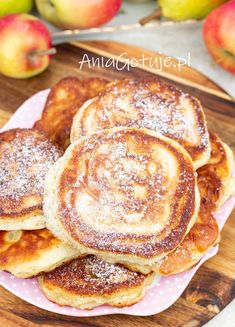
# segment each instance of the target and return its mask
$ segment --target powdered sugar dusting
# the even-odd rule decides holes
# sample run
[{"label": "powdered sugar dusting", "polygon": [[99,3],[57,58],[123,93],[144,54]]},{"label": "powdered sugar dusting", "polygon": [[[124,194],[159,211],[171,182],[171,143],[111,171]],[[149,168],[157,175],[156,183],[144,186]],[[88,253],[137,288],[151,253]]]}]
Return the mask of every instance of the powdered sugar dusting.
[{"label": "powdered sugar dusting", "polygon": [[70,263],[60,267],[49,273],[45,274],[45,281],[47,282],[54,281],[55,284],[65,289],[80,292],[90,293],[100,295],[113,291],[115,288],[119,289],[122,285],[129,286],[139,284],[144,280],[145,276],[139,273],[131,271],[121,265],[108,263],[94,256],[90,255],[83,258],[76,259]]},{"label": "powdered sugar dusting", "polygon": [[[60,179],[64,196],[59,198],[61,202],[59,208],[62,208],[59,214],[65,225],[82,244],[100,249],[107,249],[107,247],[113,251],[143,254],[153,253],[158,241],[165,247],[170,248],[174,247],[176,238],[171,230],[173,215],[175,219],[175,228],[178,234],[179,242],[191,218],[194,199],[195,178],[193,168],[181,152],[177,150],[168,143],[166,139],[157,138],[150,135],[145,130],[129,129],[123,129],[113,132],[103,132],[84,140],[82,143],[76,143],[71,153],[71,158],[67,157],[65,166],[70,168],[65,170]],[[131,241],[127,243],[122,241],[127,233],[129,238],[138,239],[138,243]],[[181,209],[185,212],[185,223],[181,225]],[[175,197],[179,200],[180,204],[172,209]],[[94,231],[98,232],[99,236],[87,237]],[[165,237],[161,238],[161,232],[165,230]],[[146,238],[145,241],[141,241],[143,234]]]},{"label": "powdered sugar dusting", "polygon": [[202,109],[198,101],[189,95],[180,90],[161,83],[156,80],[144,81],[124,80],[112,84],[102,95],[97,98],[87,107],[82,116],[78,126],[74,127],[78,129],[77,133],[86,134],[90,134],[103,129],[118,126],[138,127],[151,129],[176,140],[184,146],[193,157],[195,151],[194,147],[198,147],[202,152],[209,147],[209,138],[206,126],[204,121]]},{"label": "powdered sugar dusting", "polygon": [[[1,149],[0,160],[0,198],[3,202],[5,198],[14,201],[20,201],[25,196],[38,196],[41,198],[44,188],[44,182],[45,176],[50,166],[56,161],[60,154],[59,149],[53,145],[42,135],[38,132],[31,130],[18,130],[16,131],[12,130],[3,133],[0,137],[0,145]],[[4,210],[4,204],[2,201],[2,210]],[[9,135],[10,139],[9,141],[7,135]]]},{"label": "powdered sugar dusting", "polygon": [[[17,278],[6,272],[0,272],[0,284],[5,288],[22,299],[40,308],[60,314],[78,317],[91,316],[95,316],[111,314],[124,314],[142,316],[154,315],[165,310],[173,304],[180,296],[185,289],[197,270],[204,262],[217,253],[218,245],[206,253],[200,262],[191,269],[183,273],[179,273],[174,276],[160,278],[156,283],[152,284],[144,299],[135,305],[124,308],[114,308],[106,305],[97,307],[92,310],[82,310],[65,306],[62,307],[51,302],[45,297],[40,288],[36,279],[25,279]],[[4,128],[27,127],[31,127],[35,121],[39,118],[49,91],[44,91],[35,95],[22,105],[12,117]],[[231,197],[222,207],[216,215],[216,217],[220,223],[220,229],[230,214],[235,204],[235,197]]]}]

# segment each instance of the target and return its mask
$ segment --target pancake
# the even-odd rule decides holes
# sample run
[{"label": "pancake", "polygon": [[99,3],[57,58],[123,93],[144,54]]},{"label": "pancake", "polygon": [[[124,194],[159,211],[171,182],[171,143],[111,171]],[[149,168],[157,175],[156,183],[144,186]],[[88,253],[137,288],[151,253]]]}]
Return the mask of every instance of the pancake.
[{"label": "pancake", "polygon": [[90,309],[103,304],[108,304],[115,307],[122,307],[129,306],[138,302],[144,295],[146,291],[146,287],[152,282],[154,274],[145,275],[135,272],[130,271],[126,268],[120,265],[110,264],[94,256],[90,255],[83,258],[75,260],[70,263],[55,269],[54,271],[45,274],[39,277],[39,282],[42,290],[48,299],[60,305],[67,305],[82,309]]},{"label": "pancake", "polygon": [[11,273],[17,277],[22,278],[27,278],[35,276],[40,273],[52,270],[64,263],[69,261],[79,256],[80,253],[76,250],[58,240],[46,229],[31,231],[0,231],[0,270],[4,270]]},{"label": "pancake", "polygon": [[202,210],[200,213],[196,222],[181,244],[173,251],[157,262],[152,269],[148,269],[151,271],[154,270],[160,274],[165,276],[174,274],[185,271],[191,268],[200,261],[203,256],[208,250],[219,242],[220,237],[220,233],[218,225],[216,220],[210,212]]},{"label": "pancake", "polygon": [[65,149],[69,146],[70,132],[73,116],[86,100],[96,96],[104,87],[107,83],[106,80],[98,78],[92,78],[81,80],[75,77],[66,77],[58,82],[51,90],[49,94],[40,120],[35,123],[34,127],[45,132],[49,139],[56,144]]},{"label": "pancake", "polygon": [[31,230],[45,228],[45,221],[42,210],[42,196],[44,188],[44,184],[45,176],[49,168],[59,157],[62,154],[59,148],[51,143],[41,132],[31,129],[13,129],[0,133],[0,181],[1,185],[0,190],[0,230]]},{"label": "pancake", "polygon": [[212,151],[211,153],[211,157],[207,165],[201,167],[198,171],[198,182],[202,198],[205,206],[211,209],[212,212],[221,206],[229,197],[229,196],[235,192],[235,178],[232,176],[234,167],[234,158],[233,153],[229,146],[223,142],[221,140],[216,134],[210,133],[210,139]]},{"label": "pancake", "polygon": [[234,185],[234,178],[232,178],[232,171],[234,164],[233,154],[231,149],[219,139],[217,135],[210,133],[210,139],[212,150],[210,159],[207,165],[201,167],[198,171],[198,185],[201,198],[200,212],[196,222],[184,240],[174,251],[170,253],[157,263],[153,269],[162,275],[169,275],[184,271],[189,269],[196,264],[209,249],[219,242],[220,232],[216,220],[213,216],[213,212],[235,191],[230,185]]},{"label": "pancake", "polygon": [[154,263],[156,259],[171,251],[181,242],[196,220],[199,207],[199,195],[196,183],[196,176],[190,156],[178,143],[155,132],[146,129],[122,128],[117,128],[112,130],[106,130],[86,138],[82,138],[70,146],[65,153],[50,170],[46,178],[44,198],[44,213],[46,218],[47,228],[51,230],[54,235],[77,248],[81,253],[94,254],[101,257],[109,262],[132,263],[143,265]]},{"label": "pancake", "polygon": [[172,86],[165,84],[154,78],[148,78],[140,80],[122,80],[111,83],[96,98],[87,101],[77,113],[74,118],[71,133],[71,143],[82,136],[93,134],[101,130],[111,128],[118,126],[145,128],[153,130],[175,140],[183,146],[189,153],[193,160],[196,169],[207,163],[210,157],[210,148],[209,137],[203,110],[199,101],[195,98]]}]

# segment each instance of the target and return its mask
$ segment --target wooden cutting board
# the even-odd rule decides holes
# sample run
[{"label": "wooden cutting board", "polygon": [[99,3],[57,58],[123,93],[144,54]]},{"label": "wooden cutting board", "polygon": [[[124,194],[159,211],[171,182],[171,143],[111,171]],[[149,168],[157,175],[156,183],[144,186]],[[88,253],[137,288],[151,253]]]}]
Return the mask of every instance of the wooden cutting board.
[{"label": "wooden cutting board", "polygon": [[[172,60],[170,66],[160,70],[152,64],[145,63],[144,67],[139,61],[138,67],[126,67],[121,70],[123,63],[119,62],[118,70],[111,66],[111,62],[116,64],[121,54],[125,54],[121,57],[141,59],[144,54],[146,57],[157,58],[159,68],[165,57],[156,53],[138,48],[114,42],[95,42],[90,42],[67,44],[58,46],[58,53],[53,59],[48,70],[39,76],[26,80],[14,80],[0,76],[0,127],[6,122],[22,102],[35,93],[46,88],[50,87],[60,79],[68,75],[75,75],[84,78],[92,76],[100,76],[111,80],[127,77],[134,78],[158,74],[160,78],[189,92],[200,99],[205,109],[209,128],[218,133],[224,141],[228,143],[234,150],[235,147],[235,102],[221,89],[197,71],[185,66],[179,71],[176,61]],[[192,327],[201,326],[221,311],[235,297],[235,249],[234,245],[235,233],[235,213],[229,219],[222,232],[219,252],[217,256],[204,263],[180,298],[172,307],[157,315],[146,317],[142,317],[119,315],[105,316],[86,318],[78,318],[59,315],[42,310],[27,303],[0,287],[0,324],[5,327],[12,326],[58,326],[109,327],[118,326],[133,327],[140,326],[151,327],[155,326],[174,327]],[[87,58],[102,61],[105,67],[83,65],[80,71],[80,61]],[[132,63],[136,66],[137,60],[133,59]]]}]

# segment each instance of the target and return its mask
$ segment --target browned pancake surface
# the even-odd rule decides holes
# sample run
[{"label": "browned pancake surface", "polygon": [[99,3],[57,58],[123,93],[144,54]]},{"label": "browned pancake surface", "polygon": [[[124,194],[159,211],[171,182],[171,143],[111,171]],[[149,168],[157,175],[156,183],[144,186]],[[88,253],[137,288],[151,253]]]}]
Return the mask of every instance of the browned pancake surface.
[{"label": "browned pancake surface", "polygon": [[43,281],[44,287],[47,287],[53,291],[53,287],[62,289],[70,294],[89,295],[107,295],[133,287],[139,286],[143,283],[146,276],[136,272],[131,271],[121,265],[108,263],[92,255],[85,256],[87,257],[76,259],[70,263],[57,268],[53,271],[43,275]]},{"label": "browned pancake surface", "polygon": [[212,211],[216,210],[217,203],[222,191],[223,191],[224,181],[226,182],[230,176],[228,157],[223,144],[219,137],[216,134],[210,133],[210,140],[212,149],[211,153],[211,157],[208,164],[202,167],[198,171],[198,182],[200,189],[202,200],[204,206]]},{"label": "browned pancake surface", "polygon": [[7,270],[10,266],[15,266],[35,260],[37,260],[43,253],[46,257],[46,252],[57,245],[59,245],[61,242],[52,235],[51,232],[46,229],[31,231],[0,231],[0,269]]},{"label": "browned pancake surface", "polygon": [[34,127],[45,132],[51,141],[52,141],[65,149],[69,144],[70,132],[73,116],[86,100],[95,96],[102,90],[107,83],[106,80],[98,78],[92,78],[81,80],[75,77],[66,77],[58,82],[52,89],[48,97],[40,120],[35,123]]},{"label": "browned pancake surface", "polygon": [[[58,201],[56,205],[58,209],[58,217],[67,233],[77,242],[87,247],[103,251],[126,254],[135,254],[141,257],[150,258],[169,251],[176,247],[184,236],[196,209],[196,184],[192,161],[184,149],[174,142],[147,130],[127,129],[122,129],[117,131],[105,131],[73,144],[66,155],[63,171],[59,178],[56,192]],[[48,201],[48,210],[51,205]]]},{"label": "browned pancake surface", "polygon": [[58,158],[61,154],[59,148],[54,145],[39,131],[31,129],[13,129],[0,134],[0,215],[0,219],[9,218],[26,217],[32,213],[36,214],[42,211],[42,196],[44,189],[44,184],[45,176],[49,168]]},{"label": "browned pancake surface", "polygon": [[198,175],[198,184],[201,197],[201,205],[198,219],[182,243],[172,252],[165,257],[160,263],[158,268],[160,273],[166,275],[178,272],[189,268],[200,260],[201,256],[212,246],[218,241],[220,232],[216,220],[213,216],[214,211],[218,208],[216,204],[222,194],[223,188],[223,182],[229,179],[230,175],[230,172],[228,168],[228,158],[223,144],[216,134],[210,133],[210,140],[212,149],[210,161],[204,166],[197,171]]},{"label": "browned pancake surface", "polygon": [[100,130],[117,126],[121,126],[147,128],[158,132],[179,142],[190,154],[194,161],[200,161],[205,154],[204,162],[207,162],[209,143],[209,139],[202,107],[197,99],[172,86],[165,84],[154,78],[147,78],[139,80],[121,80],[109,84],[100,95],[83,110],[79,111],[76,117],[72,134],[73,139],[78,138],[85,135],[89,135]]}]

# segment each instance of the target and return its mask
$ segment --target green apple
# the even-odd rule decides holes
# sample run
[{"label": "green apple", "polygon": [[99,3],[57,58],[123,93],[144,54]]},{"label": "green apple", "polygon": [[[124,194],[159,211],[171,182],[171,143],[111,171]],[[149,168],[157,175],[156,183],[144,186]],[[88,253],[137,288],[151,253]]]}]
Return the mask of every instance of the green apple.
[{"label": "green apple", "polygon": [[171,19],[177,21],[185,20],[190,19],[200,19],[205,17],[215,8],[227,1],[228,0],[159,0],[158,3],[160,5],[162,13],[163,16]]},{"label": "green apple", "polygon": [[33,0],[1,0],[0,3],[0,17],[10,14],[15,13],[26,13],[30,12],[33,6]]}]

